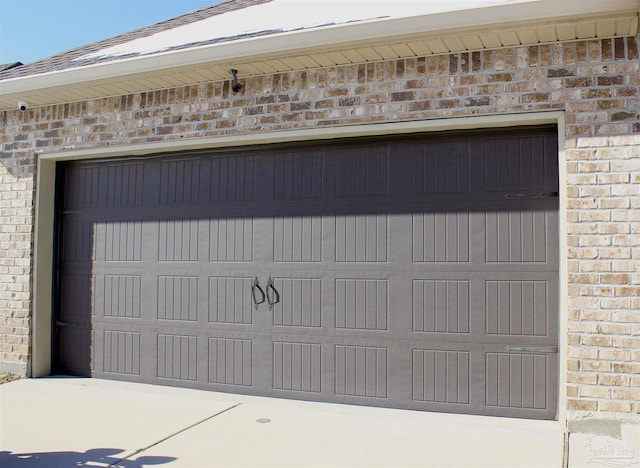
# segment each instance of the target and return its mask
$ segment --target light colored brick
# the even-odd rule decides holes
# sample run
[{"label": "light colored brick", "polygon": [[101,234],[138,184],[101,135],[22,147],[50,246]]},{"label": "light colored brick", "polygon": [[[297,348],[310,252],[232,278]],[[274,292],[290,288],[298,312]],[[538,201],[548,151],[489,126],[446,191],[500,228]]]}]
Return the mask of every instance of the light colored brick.
[{"label": "light colored brick", "polygon": [[[636,159],[631,159],[629,160],[615,160],[611,161],[611,171],[616,172],[622,172],[626,174],[630,172],[640,172],[640,160]],[[640,144],[640,139],[638,139],[635,144]]]},{"label": "light colored brick", "polygon": [[630,279],[630,275],[626,273],[615,273],[611,274],[600,274],[600,280],[601,284],[629,284]]},{"label": "light colored brick", "polygon": [[609,298],[604,298],[600,300],[600,307],[604,309],[630,309],[631,301],[627,298],[617,298],[613,299]]},{"label": "light colored brick", "polygon": [[628,363],[613,363],[613,372],[619,373],[634,374],[640,374],[640,362],[632,362]]},{"label": "light colored brick", "polygon": [[613,322],[626,323],[636,323],[640,322],[640,311],[636,310],[632,311],[626,311],[614,312],[612,318]]},{"label": "light colored brick", "polygon": [[575,358],[590,359],[594,360],[598,359],[598,348],[592,348],[581,346],[570,346],[568,353],[569,357]]},{"label": "light colored brick", "polygon": [[631,248],[611,247],[613,248],[598,248],[598,255],[600,259],[631,259]]},{"label": "light colored brick", "polygon": [[616,324],[602,323],[596,327],[599,333],[606,334],[630,334],[631,330],[631,326],[627,324]]},{"label": "light colored brick", "polygon": [[613,339],[611,336],[591,335],[582,335],[581,340],[581,346],[593,346],[601,348],[604,347],[611,347],[613,343]]},{"label": "light colored brick", "polygon": [[567,376],[567,381],[570,383],[583,384],[592,385],[596,385],[598,382],[598,375],[593,373],[589,373],[569,372]]},{"label": "light colored brick", "polygon": [[585,235],[577,237],[578,243],[581,247],[603,246],[608,246],[612,244],[612,236],[602,235]]},{"label": "light colored brick", "polygon": [[598,198],[597,201],[598,208],[603,209],[624,209],[629,208],[630,204],[630,200],[626,198]]},{"label": "light colored brick", "polygon": [[599,361],[590,361],[584,360],[580,362],[580,370],[587,372],[603,372],[607,373],[611,372],[613,367],[611,363],[607,362]]},{"label": "light colored brick", "polygon": [[598,401],[598,410],[605,412],[611,412],[630,413],[632,406],[630,402],[612,400]]},{"label": "light colored brick", "polygon": [[627,350],[623,350],[614,348],[605,348],[601,349],[598,349],[598,359],[605,361],[627,362],[631,361],[631,352]]},{"label": "light colored brick", "polygon": [[579,390],[579,396],[584,397],[598,398],[605,399],[609,399],[611,396],[611,389],[607,387],[594,386],[586,385],[582,385]]},{"label": "light colored brick", "polygon": [[629,376],[612,374],[612,375],[603,374],[599,375],[597,381],[598,385],[609,386],[627,387],[630,385],[631,379]]},{"label": "light colored brick", "polygon": [[612,245],[619,246],[640,246],[640,236],[628,235],[616,235],[612,237]]},{"label": "light colored brick", "polygon": [[598,408],[598,401],[591,399],[569,399],[567,406],[569,410],[596,411]]},{"label": "light colored brick", "polygon": [[613,336],[613,345],[616,347],[628,349],[640,349],[640,337],[627,337],[621,336],[623,337]]},{"label": "light colored brick", "polygon": [[634,272],[638,270],[638,262],[631,260],[623,260],[613,259],[611,263],[612,263],[612,269],[619,272]]},{"label": "light colored brick", "polygon": [[613,398],[623,400],[640,401],[640,388],[627,388],[629,389],[621,388],[613,388],[612,391]]},{"label": "light colored brick", "polygon": [[630,231],[628,223],[601,223],[598,227],[597,232],[600,234],[628,234]]}]

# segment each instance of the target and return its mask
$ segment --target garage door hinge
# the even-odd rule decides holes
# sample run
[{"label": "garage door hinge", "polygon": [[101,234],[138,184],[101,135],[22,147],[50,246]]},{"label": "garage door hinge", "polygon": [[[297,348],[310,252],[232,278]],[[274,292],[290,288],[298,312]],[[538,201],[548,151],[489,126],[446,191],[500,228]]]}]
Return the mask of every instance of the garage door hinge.
[{"label": "garage door hinge", "polygon": [[89,326],[89,324],[87,323],[78,323],[68,322],[56,321],[56,326],[64,327],[68,326],[73,327],[83,327],[85,328]]},{"label": "garage door hinge", "polygon": [[558,346],[506,346],[506,351],[521,352],[544,353],[550,353],[548,354],[558,353]]},{"label": "garage door hinge", "polygon": [[553,198],[558,197],[558,192],[528,192],[526,193],[508,193],[503,196],[506,199],[511,199],[532,198]]}]

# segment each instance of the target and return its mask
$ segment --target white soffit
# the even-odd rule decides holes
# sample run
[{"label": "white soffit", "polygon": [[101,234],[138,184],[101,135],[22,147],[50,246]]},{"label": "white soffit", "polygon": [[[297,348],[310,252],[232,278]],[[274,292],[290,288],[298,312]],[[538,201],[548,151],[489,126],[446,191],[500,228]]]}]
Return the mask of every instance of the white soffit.
[{"label": "white soffit", "polygon": [[[378,1],[354,0],[276,0],[268,3],[212,17],[157,34],[157,41],[149,42],[142,38],[96,52],[95,57],[114,57],[111,61],[90,65],[69,69],[0,81],[0,110],[14,109],[19,99],[33,106],[75,101],[229,79],[228,68],[238,68],[240,78],[273,73],[330,66],[515,46],[612,37],[635,36],[638,31],[638,0],[449,0],[446,7],[433,7],[435,2],[423,0]],[[235,13],[249,14],[253,8],[269,5],[273,8],[282,8],[291,5],[334,5],[337,12],[344,5],[359,5],[358,9],[346,7],[340,15],[308,16],[313,19],[304,22],[300,8],[285,21],[279,18],[280,32],[176,50],[165,49],[206,37],[225,37],[233,28],[218,24],[215,34],[203,32],[214,24],[208,20],[221,21]],[[257,26],[246,17],[244,32],[254,31]],[[118,60],[119,54],[135,54]],[[321,26],[332,18],[332,24]],[[282,31],[283,25],[293,30]],[[234,36],[243,32],[237,29]]]}]

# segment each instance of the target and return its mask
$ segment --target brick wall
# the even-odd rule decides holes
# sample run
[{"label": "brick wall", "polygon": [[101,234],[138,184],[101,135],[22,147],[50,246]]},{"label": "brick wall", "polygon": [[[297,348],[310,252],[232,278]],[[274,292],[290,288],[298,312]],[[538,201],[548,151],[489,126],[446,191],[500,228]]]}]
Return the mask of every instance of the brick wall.
[{"label": "brick wall", "polygon": [[34,161],[33,143],[29,139],[26,128],[36,128],[33,123],[28,124],[18,119],[12,119],[5,115],[0,115],[0,140],[2,147],[0,154],[0,372],[8,371],[20,374],[28,373],[29,368],[28,363],[30,348],[31,267],[32,263],[31,256],[33,224],[33,203],[34,185],[33,181]]},{"label": "brick wall", "polygon": [[619,38],[436,56],[277,74],[244,80],[244,91],[231,95],[227,83],[211,83],[32,109],[25,113],[11,111],[2,114],[0,161],[0,237],[0,363],[27,363],[29,358],[30,259],[33,213],[34,153],[210,136],[322,126],[548,110],[566,110],[565,140],[568,179],[566,224],[568,251],[568,406],[575,418],[586,412],[623,413],[632,418],[640,414],[640,174],[640,67],[636,38]]}]

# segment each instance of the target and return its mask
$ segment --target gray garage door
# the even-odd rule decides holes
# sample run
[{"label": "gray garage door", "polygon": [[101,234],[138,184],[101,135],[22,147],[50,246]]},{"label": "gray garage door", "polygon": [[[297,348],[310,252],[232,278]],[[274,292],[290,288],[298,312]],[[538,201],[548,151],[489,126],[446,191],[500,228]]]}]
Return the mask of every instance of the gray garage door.
[{"label": "gray garage door", "polygon": [[66,163],[60,167],[56,355],[58,371],[72,374],[259,395],[423,410],[536,418],[555,418],[557,397],[558,261],[557,137],[554,129],[433,136],[189,154],[151,158]]}]

